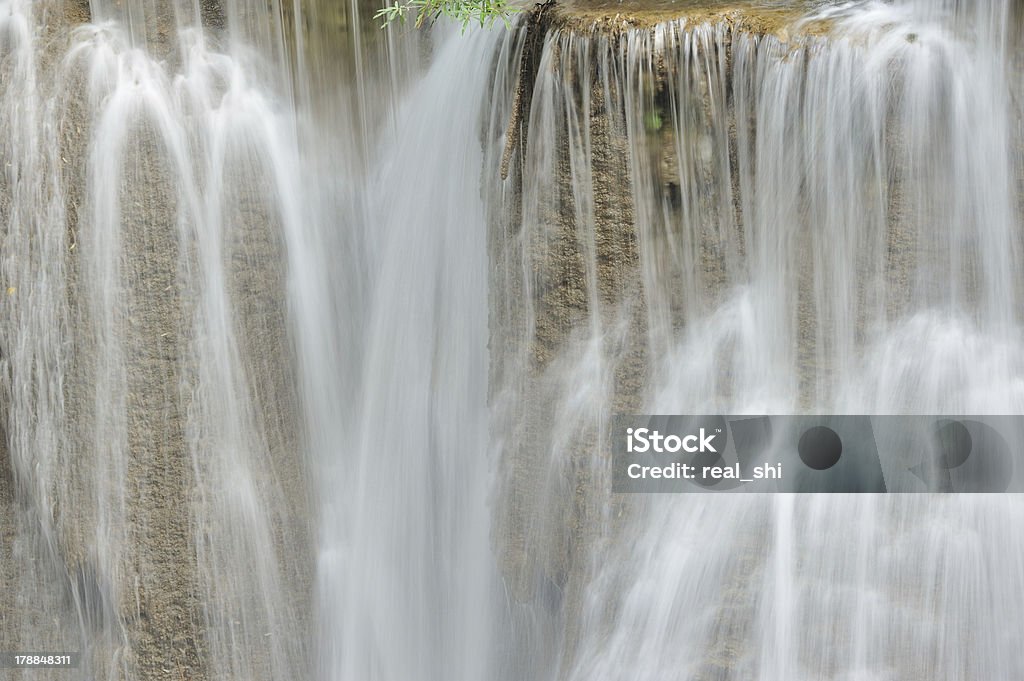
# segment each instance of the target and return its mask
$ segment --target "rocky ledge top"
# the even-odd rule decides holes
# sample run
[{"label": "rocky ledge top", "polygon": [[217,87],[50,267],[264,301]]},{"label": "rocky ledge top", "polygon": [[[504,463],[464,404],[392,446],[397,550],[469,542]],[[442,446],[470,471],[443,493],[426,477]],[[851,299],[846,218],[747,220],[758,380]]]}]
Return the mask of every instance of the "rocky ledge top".
[{"label": "rocky ledge top", "polygon": [[814,17],[813,10],[816,3],[811,0],[725,0],[717,2],[705,0],[557,0],[553,7],[553,22],[557,27],[573,30],[593,30],[613,32],[635,28],[648,28],[661,23],[679,21],[689,25],[708,23],[725,23],[738,30],[765,35],[773,35],[786,42],[791,36],[806,35],[824,35],[831,31],[831,21]]}]

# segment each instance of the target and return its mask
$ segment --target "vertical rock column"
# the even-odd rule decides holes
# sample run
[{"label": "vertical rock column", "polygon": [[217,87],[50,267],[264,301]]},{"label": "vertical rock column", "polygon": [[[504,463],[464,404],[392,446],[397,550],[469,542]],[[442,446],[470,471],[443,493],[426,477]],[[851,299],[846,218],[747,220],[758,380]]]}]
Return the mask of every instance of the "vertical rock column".
[{"label": "vertical rock column", "polygon": [[[503,443],[496,534],[507,586],[517,601],[547,608],[556,621],[578,609],[594,543],[602,540],[606,502],[602,463],[593,459],[599,438],[589,414],[572,426],[573,416],[557,413],[568,381],[583,370],[575,365],[597,342],[602,356],[615,358],[598,380],[611,383],[615,411],[626,412],[636,409],[645,369],[645,312],[640,298],[640,272],[621,84],[596,61],[607,47],[607,36],[563,33],[564,17],[542,6],[530,16],[516,70],[516,90],[500,123],[509,127],[488,131],[493,143],[506,142],[501,160],[493,153],[494,167],[485,167],[485,183],[501,182],[490,205],[491,309],[491,378],[493,428]],[[575,621],[571,617],[558,624],[564,654],[575,644]],[[590,41],[594,61],[579,60],[580,43]]]},{"label": "vertical rock column", "polygon": [[188,281],[183,278],[182,255],[190,246],[180,241],[175,177],[151,130],[144,125],[130,139],[126,161],[122,196],[124,291],[123,348],[126,373],[127,465],[124,473],[127,529],[125,581],[121,586],[120,616],[131,622],[133,608],[137,618],[128,632],[137,671],[142,678],[155,678],[168,669],[198,680],[203,678],[203,644],[195,546],[193,541],[190,492],[195,485],[185,434],[187,415],[185,369],[190,363],[191,314],[195,303]]}]

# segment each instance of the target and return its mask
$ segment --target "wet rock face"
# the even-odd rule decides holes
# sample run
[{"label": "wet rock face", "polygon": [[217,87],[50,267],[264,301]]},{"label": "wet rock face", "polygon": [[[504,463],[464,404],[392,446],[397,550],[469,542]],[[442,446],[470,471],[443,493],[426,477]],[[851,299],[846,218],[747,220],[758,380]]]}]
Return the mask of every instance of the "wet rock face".
[{"label": "wet rock face", "polygon": [[127,467],[124,473],[128,494],[124,574],[132,574],[135,584],[122,583],[118,592],[124,595],[119,614],[132,614],[131,640],[136,672],[147,678],[177,664],[198,673],[202,638],[194,623],[201,621],[197,569],[190,518],[189,490],[195,487],[185,436],[187,403],[181,395],[189,348],[191,303],[188,288],[182,286],[180,272],[182,244],[177,222],[176,190],[165,150],[161,150],[154,130],[143,124],[131,138],[130,147],[139,151],[125,158],[124,224],[130,227],[123,232],[123,262],[127,265],[124,316],[115,323],[122,328],[126,368]]},{"label": "wet rock face", "polygon": [[[644,370],[645,309],[634,295],[640,288],[635,222],[625,116],[618,91],[604,77],[603,64],[580,60],[573,47],[573,31],[566,28],[567,17],[550,6],[538,8],[529,19],[517,63],[517,85],[506,116],[505,144],[498,167],[485,169],[485,183],[503,176],[506,201],[491,201],[491,350],[492,428],[504,434],[496,536],[508,587],[517,602],[541,604],[551,613],[575,612],[579,607],[589,548],[599,541],[605,510],[600,467],[592,458],[599,436],[582,418],[578,430],[558,432],[568,416],[557,409],[577,353],[588,352],[580,332],[592,322],[622,331],[609,334],[603,349],[621,358],[602,379],[614,383],[617,408],[627,412],[635,407]],[[575,624],[571,618],[559,626],[571,651]],[[607,38],[598,32],[583,38],[597,42]]]},{"label": "wet rock face", "polygon": [[[7,621],[7,614],[14,611],[14,589],[10,588],[14,583],[15,575],[9,572],[15,563],[10,555],[16,535],[16,519],[14,485],[7,444],[6,428],[0,432],[4,436],[0,442],[0,562],[4,567],[0,569],[0,614],[0,627],[6,628],[12,624]],[[6,421],[7,414],[5,408],[0,414],[0,418]]]},{"label": "wet rock face", "polygon": [[[0,345],[22,348],[17,357],[0,357],[0,632],[0,650],[81,650],[80,678],[227,678],[233,665],[247,679],[307,677],[312,569],[312,528],[287,298],[287,263],[270,160],[257,142],[239,133],[222,166],[219,218],[201,231],[202,211],[188,203],[187,176],[207,168],[200,141],[183,152],[150,98],[101,132],[115,79],[104,80],[109,62],[93,62],[99,39],[67,55],[81,33],[72,31],[91,19],[88,2],[39,5],[40,40],[29,60],[2,60],[13,70],[0,84],[0,148],[18,165],[17,192],[10,172],[0,175],[0,231],[3,284],[18,283],[2,302],[11,309],[0,327]],[[235,382],[219,381],[212,391],[199,356],[210,349],[202,343],[216,334],[227,339]],[[225,412],[247,425],[233,431],[250,481],[233,474],[210,435],[220,435]],[[167,13],[170,3],[149,3],[155,18],[152,51],[171,46],[176,27]],[[220,293],[230,313],[223,326],[212,329],[202,297]],[[239,514],[221,492],[246,482],[256,511]],[[200,236],[218,233],[221,262],[200,266]],[[265,524],[253,540],[245,523],[261,512]],[[203,135],[186,121],[171,120],[170,128]],[[287,629],[294,651],[270,638]],[[150,95],[168,83],[154,78]],[[108,159],[115,173],[97,173]],[[151,68],[174,69],[174,59]],[[14,390],[19,412],[9,414]]]},{"label": "wet rock face", "polygon": [[[554,588],[577,599],[573,574],[580,575],[586,547],[595,539],[582,534],[601,526],[594,462],[589,459],[598,439],[595,432],[580,432],[567,452],[545,452],[547,444],[557,439],[555,405],[565,386],[560,382],[573,347],[582,352],[580,331],[592,323],[619,330],[608,337],[602,350],[621,358],[606,377],[614,383],[616,407],[623,412],[637,407],[645,371],[646,308],[637,293],[641,290],[634,196],[629,180],[632,174],[624,85],[614,72],[623,65],[602,61],[627,22],[618,22],[605,12],[540,4],[527,19],[516,66],[515,90],[509,106],[500,168],[485,168],[485,178],[496,169],[505,184],[505,200],[491,216],[490,248],[493,267],[491,285],[492,387],[500,431],[508,428],[510,443],[505,451],[500,525],[507,579],[518,599],[529,600]],[[652,153],[660,155],[671,146],[652,141]],[[550,456],[564,457],[550,465]],[[577,46],[590,43],[592,51]]]},{"label": "wet rock face", "polygon": [[201,0],[200,5],[201,18],[204,26],[212,30],[223,30],[226,26],[226,17],[221,0]]},{"label": "wet rock face", "polygon": [[64,25],[71,26],[87,23],[91,17],[91,13],[88,0],[70,0],[61,4],[64,13],[63,20]]}]

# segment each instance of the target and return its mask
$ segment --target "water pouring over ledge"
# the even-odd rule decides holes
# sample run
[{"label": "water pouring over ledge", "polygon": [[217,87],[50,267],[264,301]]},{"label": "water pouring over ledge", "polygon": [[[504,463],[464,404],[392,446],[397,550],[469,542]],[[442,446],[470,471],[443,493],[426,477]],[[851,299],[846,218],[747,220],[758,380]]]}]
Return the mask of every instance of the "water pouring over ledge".
[{"label": "water pouring over ledge", "polygon": [[358,37],[332,50],[307,17],[329,20],[325,7],[91,7],[93,25],[70,32],[57,28],[73,8],[9,2],[3,6],[3,273],[10,313],[2,327],[10,475],[3,528],[3,647],[83,651],[77,678],[606,679],[1017,679],[1023,661],[1006,624],[1020,621],[1021,552],[1013,530],[1020,510],[1012,497],[612,499],[593,446],[614,411],[1020,413],[1020,70],[1011,3],[820,3],[782,26],[758,32],[754,11],[633,29],[579,24],[554,12],[508,33],[435,34],[429,69],[418,70],[416,38],[359,31],[356,11],[342,13]]}]

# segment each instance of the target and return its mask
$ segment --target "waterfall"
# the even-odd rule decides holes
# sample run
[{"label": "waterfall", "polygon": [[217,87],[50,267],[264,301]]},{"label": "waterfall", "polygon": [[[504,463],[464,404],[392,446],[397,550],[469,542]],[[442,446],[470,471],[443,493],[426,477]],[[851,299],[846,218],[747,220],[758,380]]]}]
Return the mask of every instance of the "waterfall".
[{"label": "waterfall", "polygon": [[594,460],[615,413],[682,414],[738,413],[1019,414],[1024,406],[1021,342],[1020,72],[1011,55],[1010,3],[832,3],[758,32],[759,15],[688,19],[622,30],[551,30],[535,57],[526,143],[512,164],[522,195],[506,201],[491,311],[510,335],[491,421],[510,432],[503,456],[528,464],[506,469],[498,520],[508,535],[504,565],[520,599],[537,604],[557,587],[565,621],[557,679],[1015,679],[1024,661],[1004,626],[1020,620],[1022,547],[1011,530],[1023,510],[1011,496],[610,496],[607,465]]},{"label": "waterfall", "polygon": [[510,29],[376,27],[367,3],[134,0],[0,0],[0,424],[0,651],[80,652],[77,669],[12,672],[15,678],[395,681],[752,679],[999,681],[1024,677],[1017,635],[1024,610],[1024,508],[1013,495],[612,495],[606,442],[615,414],[1024,414],[1024,242],[1021,11],[1012,0],[743,1],[640,7],[579,2],[528,8]]},{"label": "waterfall", "polygon": [[[489,79],[493,37],[479,33],[446,43],[429,74],[413,88],[399,112],[397,127],[380,151],[381,162],[367,191],[374,222],[362,253],[369,276],[358,398],[351,399],[352,428],[328,445],[329,471],[323,480],[326,500],[319,568],[323,678],[440,679],[498,678],[489,657],[502,621],[494,619],[501,598],[495,564],[489,552],[489,477],[487,387],[486,229],[477,187],[481,164],[480,148],[461,139],[477,128]],[[440,99],[448,104],[443,108],[432,105]]]},{"label": "waterfall", "polygon": [[17,1],[4,4],[4,148],[6,157],[3,267],[8,309],[2,341],[7,374],[8,434],[15,487],[27,504],[14,548],[10,611],[21,617],[5,621],[5,650],[81,651],[80,678],[156,678],[163,674],[190,674],[202,659],[210,678],[307,678],[311,656],[309,638],[294,634],[309,629],[313,554],[310,479],[300,415],[300,381],[294,360],[287,239],[303,221],[295,115],[273,77],[273,55],[219,51],[188,19],[134,5],[92,8],[94,21],[54,37],[39,32],[56,9]]}]

